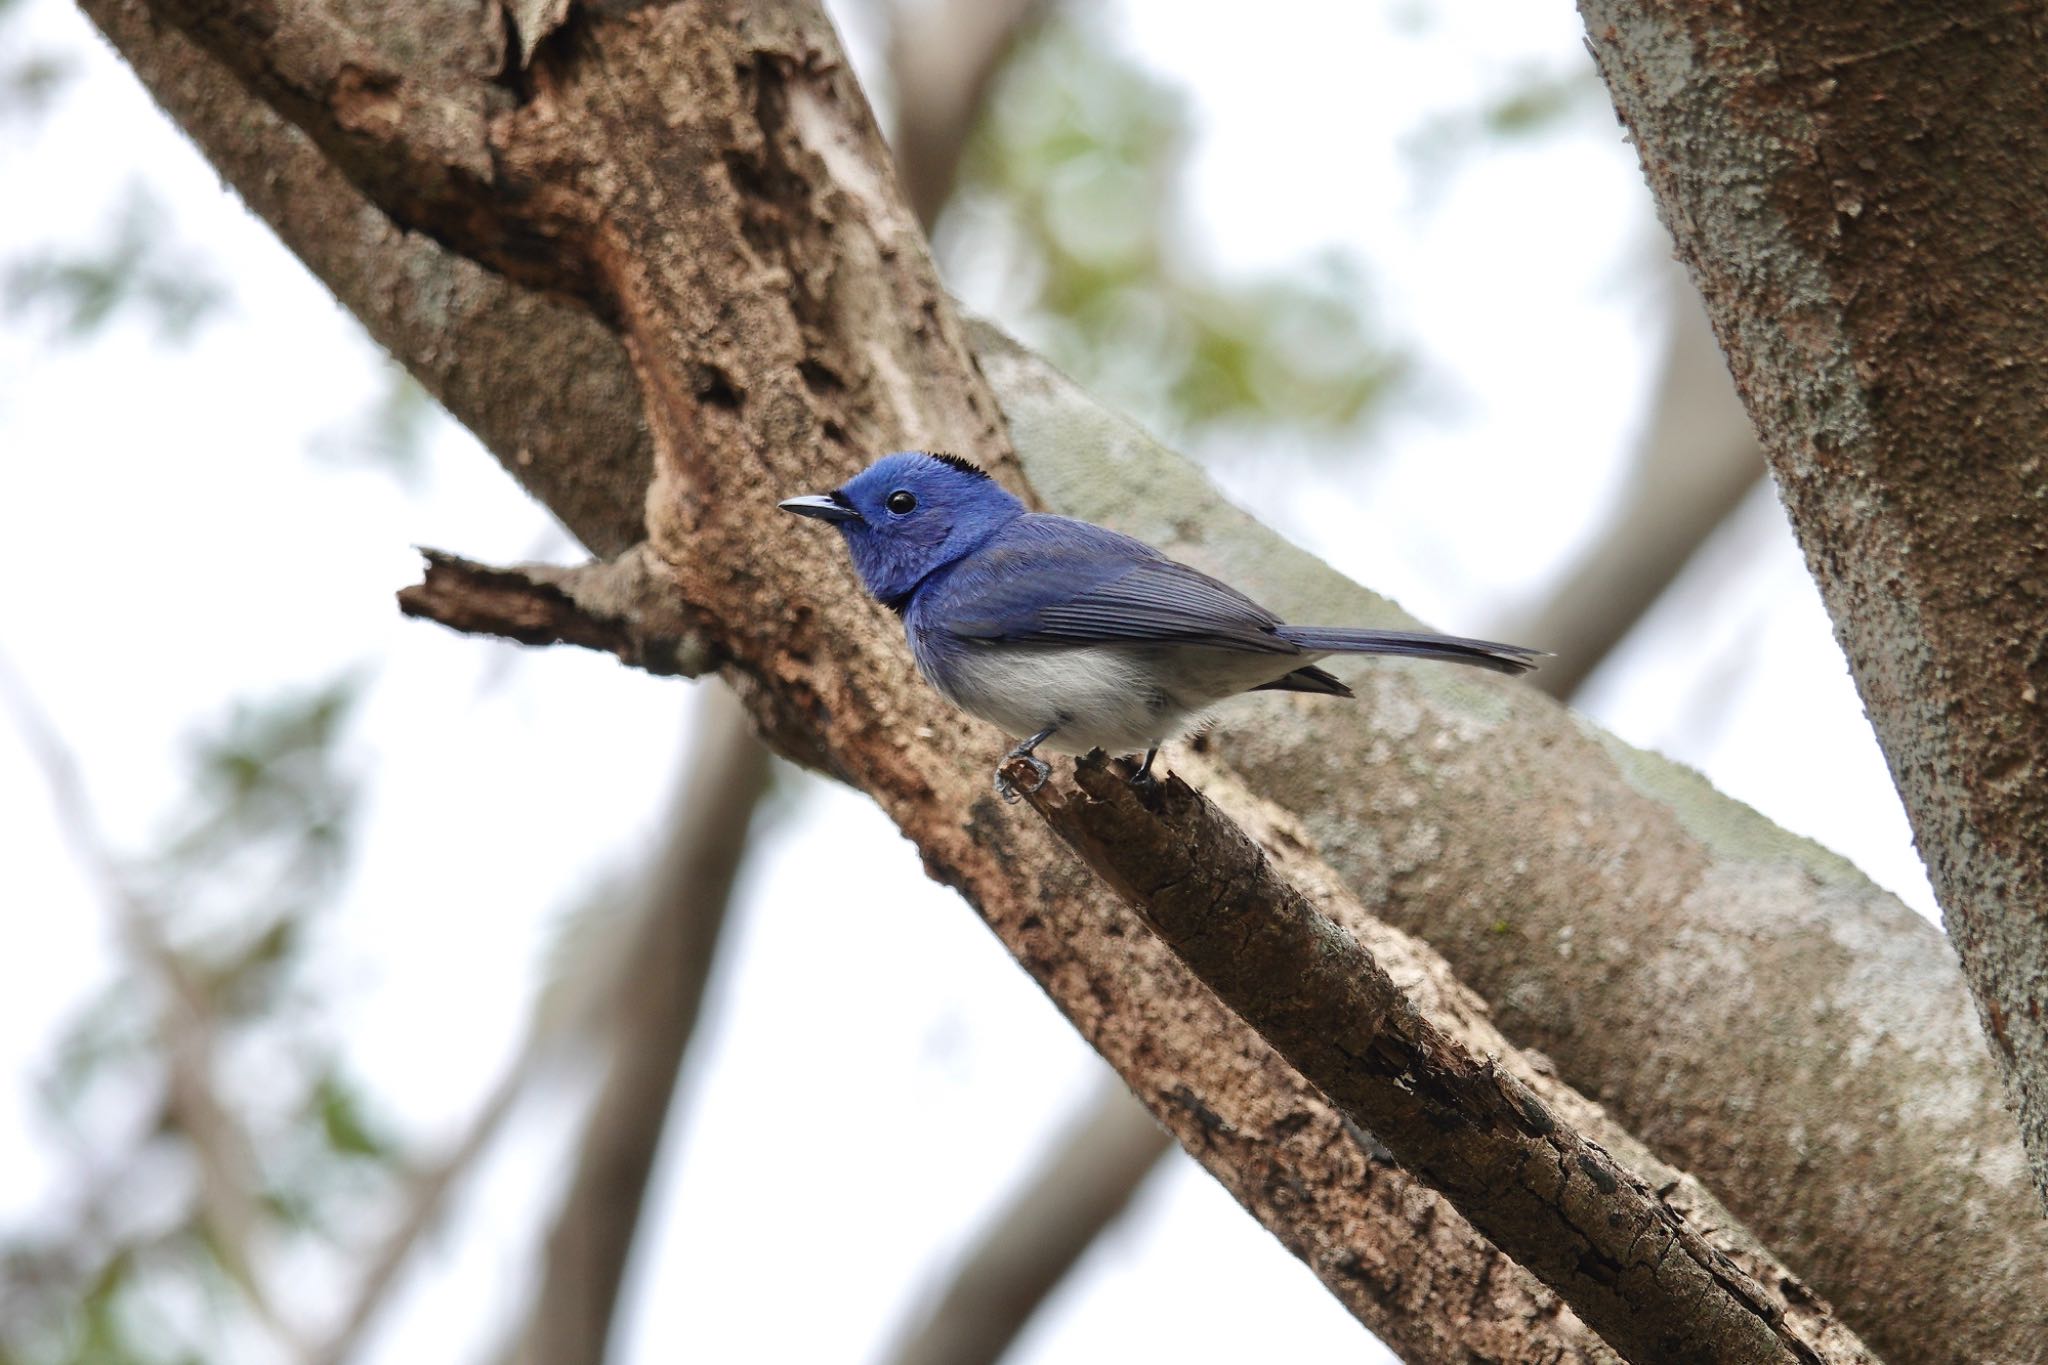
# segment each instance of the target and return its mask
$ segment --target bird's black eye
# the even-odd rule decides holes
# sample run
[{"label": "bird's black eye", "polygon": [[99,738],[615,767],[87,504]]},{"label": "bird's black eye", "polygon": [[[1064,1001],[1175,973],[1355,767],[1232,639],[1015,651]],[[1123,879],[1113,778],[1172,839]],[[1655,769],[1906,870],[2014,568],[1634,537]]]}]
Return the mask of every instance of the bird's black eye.
[{"label": "bird's black eye", "polygon": [[899,515],[909,513],[917,506],[917,500],[913,494],[906,490],[899,490],[890,494],[886,500],[888,510]]}]

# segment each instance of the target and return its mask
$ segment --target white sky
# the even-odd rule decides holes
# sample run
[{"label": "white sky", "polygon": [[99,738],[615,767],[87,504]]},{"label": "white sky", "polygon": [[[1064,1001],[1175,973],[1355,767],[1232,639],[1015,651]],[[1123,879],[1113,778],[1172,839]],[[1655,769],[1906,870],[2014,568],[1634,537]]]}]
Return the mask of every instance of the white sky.
[{"label": "white sky", "polygon": [[[0,325],[0,648],[74,745],[114,843],[141,848],[178,802],[184,737],[228,702],[373,661],[377,679],[350,752],[372,783],[360,863],[320,947],[352,1068],[394,1123],[427,1141],[452,1133],[513,1048],[555,922],[593,876],[634,864],[652,841],[680,749],[690,692],[569,651],[516,652],[401,620],[389,593],[415,576],[415,542],[495,560],[565,552],[560,536],[464,434],[443,423],[422,488],[309,460],[308,444],[353,422],[381,389],[377,355],[315,282],[245,214],[64,4],[25,0],[5,40],[74,55],[83,74],[44,123],[4,125],[0,258],[98,238],[131,181],[159,194],[168,238],[233,282],[234,308],[181,349],[126,321],[87,347],[53,346],[39,322]],[[1477,629],[1543,592],[1611,495],[1662,339],[1648,264],[1662,247],[1630,150],[1597,106],[1539,140],[1471,152],[1444,181],[1424,186],[1409,148],[1421,126],[1585,58],[1570,6],[1497,0],[1448,8],[1269,4],[1248,24],[1240,7],[1131,0],[1111,27],[1124,49],[1192,94],[1199,130],[1183,213],[1193,247],[1239,269],[1286,265],[1338,246],[1367,260],[1388,330],[1420,361],[1429,399],[1373,430],[1368,461],[1290,463],[1298,478],[1261,478],[1262,451],[1212,452],[1231,495],[1354,575],[1446,628]],[[1045,1143],[1091,1096],[1102,1069],[963,905],[921,876],[915,854],[862,798],[808,781],[804,799],[754,857],[655,1203],[619,1359],[867,1360]],[[1697,765],[1725,789],[1846,854],[1926,914],[1932,904],[1883,766],[1775,500],[1756,498],[1592,686],[1587,709],[1624,735]],[[1032,1329],[1022,1360],[1383,1358],[1311,1277],[1184,1161],[1165,1174]],[[107,972],[106,917],[50,822],[44,788],[9,726],[0,732],[0,1221],[60,1212],[55,1145],[32,1092],[67,1014]],[[374,1360],[479,1359],[523,1288],[574,1108],[566,1091],[532,1103],[379,1328]],[[308,1284],[306,1312],[334,1302],[335,1285]]]}]

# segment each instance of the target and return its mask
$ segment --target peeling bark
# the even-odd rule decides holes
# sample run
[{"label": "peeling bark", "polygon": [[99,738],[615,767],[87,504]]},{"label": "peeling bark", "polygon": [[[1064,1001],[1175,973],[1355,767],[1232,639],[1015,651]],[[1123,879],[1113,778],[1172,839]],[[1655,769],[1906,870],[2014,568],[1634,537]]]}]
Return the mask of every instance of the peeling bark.
[{"label": "peeling bark", "polygon": [[[2048,1244],[2010,1197],[2026,1180],[1952,964],[1937,936],[1835,859],[1781,833],[1668,764],[1608,742],[1519,690],[1470,687],[1395,666],[1374,672],[1356,715],[1270,702],[1217,746],[1262,789],[1301,811],[1322,850],[1373,911],[1427,932],[1495,1002],[1502,1021],[1679,1161],[1705,1176],[1897,1360],[2030,1360],[2043,1350]],[[651,454],[617,340],[584,313],[505,285],[372,211],[299,137],[128,0],[89,0],[88,8],[238,188],[365,321],[598,554],[616,555],[640,539]],[[1409,1360],[1579,1358],[1590,1337],[1415,1184],[1345,1141],[1324,1108],[1258,1089],[1263,1044],[1212,1046],[1199,1007],[1155,1003],[1176,1026],[1147,1039],[1142,1019],[1089,1024],[1108,1055],[1140,1058],[1150,1102],[1205,1164]],[[1056,510],[1107,521],[1233,577],[1274,604],[1344,619],[1392,621],[1393,610],[1226,507],[1198,475],[990,332],[974,335],[1037,494]],[[1055,922],[983,907],[1056,998],[1120,998],[1139,984],[1167,1003],[1186,987],[1120,962],[1125,930],[1099,931],[1085,906]],[[1000,811],[975,812],[995,737],[940,714],[936,731],[970,778],[951,817],[1002,831]],[[1053,858],[1041,896],[1061,895],[1058,855],[992,838],[988,857],[1024,869]],[[825,419],[826,457],[794,486],[809,487],[866,457]],[[787,610],[805,613],[845,572],[829,557],[797,561],[810,580]],[[846,687],[888,706],[909,675],[902,658]],[[930,705],[876,719],[879,742],[912,744]],[[895,623],[853,610],[850,627],[888,654]],[[829,394],[844,378],[821,359],[798,376]],[[771,240],[783,210],[769,204],[750,219]]]},{"label": "peeling bark", "polygon": [[2048,448],[2048,312],[2048,9],[1987,0],[1938,7],[1893,3],[1801,11],[1726,2],[1673,8],[1640,0],[1585,0],[1587,30],[1669,228],[1710,310],[1900,790],[1989,1036],[2013,1094],[2038,1188],[2048,1197],[2048,812],[2048,545],[2043,450]]}]

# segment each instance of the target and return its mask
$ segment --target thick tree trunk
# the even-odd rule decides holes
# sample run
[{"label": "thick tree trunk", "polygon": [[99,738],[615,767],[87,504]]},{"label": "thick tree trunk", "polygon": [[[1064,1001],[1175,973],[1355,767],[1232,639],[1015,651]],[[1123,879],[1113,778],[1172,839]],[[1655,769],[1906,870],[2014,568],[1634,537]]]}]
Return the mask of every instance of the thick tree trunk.
[{"label": "thick tree trunk", "polygon": [[1708,304],[1898,784],[1989,1035],[2011,1086],[2038,1187],[2048,1196],[2048,611],[2048,310],[2048,7],[1997,0],[1823,8],[1585,0],[1583,11],[1602,67],[1670,229]]},{"label": "thick tree trunk", "polygon": [[[2044,1244],[2005,1196],[2018,1164],[1971,1039],[1959,985],[1935,938],[1849,871],[1648,757],[1608,746],[1527,697],[1468,691],[1391,669],[1375,677],[1364,716],[1341,723],[1281,708],[1263,713],[1271,734],[1232,741],[1233,757],[1264,788],[1302,809],[1369,908],[1430,930],[1501,1005],[1503,1022],[1553,1055],[1677,1157],[1711,1174],[1903,1360],[2026,1359],[2042,1342],[2042,1303],[2012,1290],[2041,1280]],[[92,0],[91,9],[234,182],[365,319],[593,547],[612,554],[637,536],[649,450],[634,418],[601,395],[623,373],[616,341],[586,315],[507,287],[417,237],[393,231],[292,134],[122,0]],[[1346,620],[1387,609],[1221,506],[1198,477],[996,338],[978,338],[1037,490],[1058,509],[1106,519],[1237,575],[1269,599]],[[1166,1112],[1183,1139],[1410,1359],[1451,1358],[1466,1322],[1433,1319],[1481,1261],[1431,1260],[1427,1244],[1363,1248],[1360,1231],[1392,1216],[1405,1228],[1447,1226],[1396,1173],[1343,1158],[1322,1178],[1298,1164],[1318,1128],[1279,1145],[1226,1142],[1177,1105]],[[1095,955],[1120,952],[1114,936],[1064,937],[1026,916],[999,924],[1060,999],[1096,980]],[[1536,1300],[1511,1301],[1527,1279],[1484,1271],[1475,1312],[1513,1335]],[[1241,1067],[1239,1053],[1208,1047],[1150,1057],[1163,1084],[1175,1065]],[[1004,825],[984,825],[998,857],[1020,855]],[[1321,1194],[1304,1202],[1269,1184],[1264,1169]],[[886,641],[890,623],[857,618],[862,635]],[[844,578],[829,558],[808,567],[819,582]],[[1143,1041],[1091,1025],[1110,1046]],[[1945,1228],[1938,1243],[1914,1240],[1930,1224]],[[1904,1112],[1916,1122],[1892,1129],[1881,1116]],[[893,441],[943,439],[938,426]],[[1419,733],[1450,741],[1441,758]]]}]

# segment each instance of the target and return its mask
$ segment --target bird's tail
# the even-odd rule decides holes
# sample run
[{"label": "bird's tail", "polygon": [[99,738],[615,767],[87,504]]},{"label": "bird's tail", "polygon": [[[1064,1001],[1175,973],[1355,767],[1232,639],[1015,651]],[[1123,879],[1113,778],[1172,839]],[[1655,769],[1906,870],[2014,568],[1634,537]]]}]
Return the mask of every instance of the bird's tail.
[{"label": "bird's tail", "polygon": [[1358,628],[1278,625],[1276,635],[1309,651],[1323,653],[1358,653],[1427,658],[1466,664],[1508,674],[1521,674],[1533,668],[1546,652],[1513,645],[1426,633]]}]

